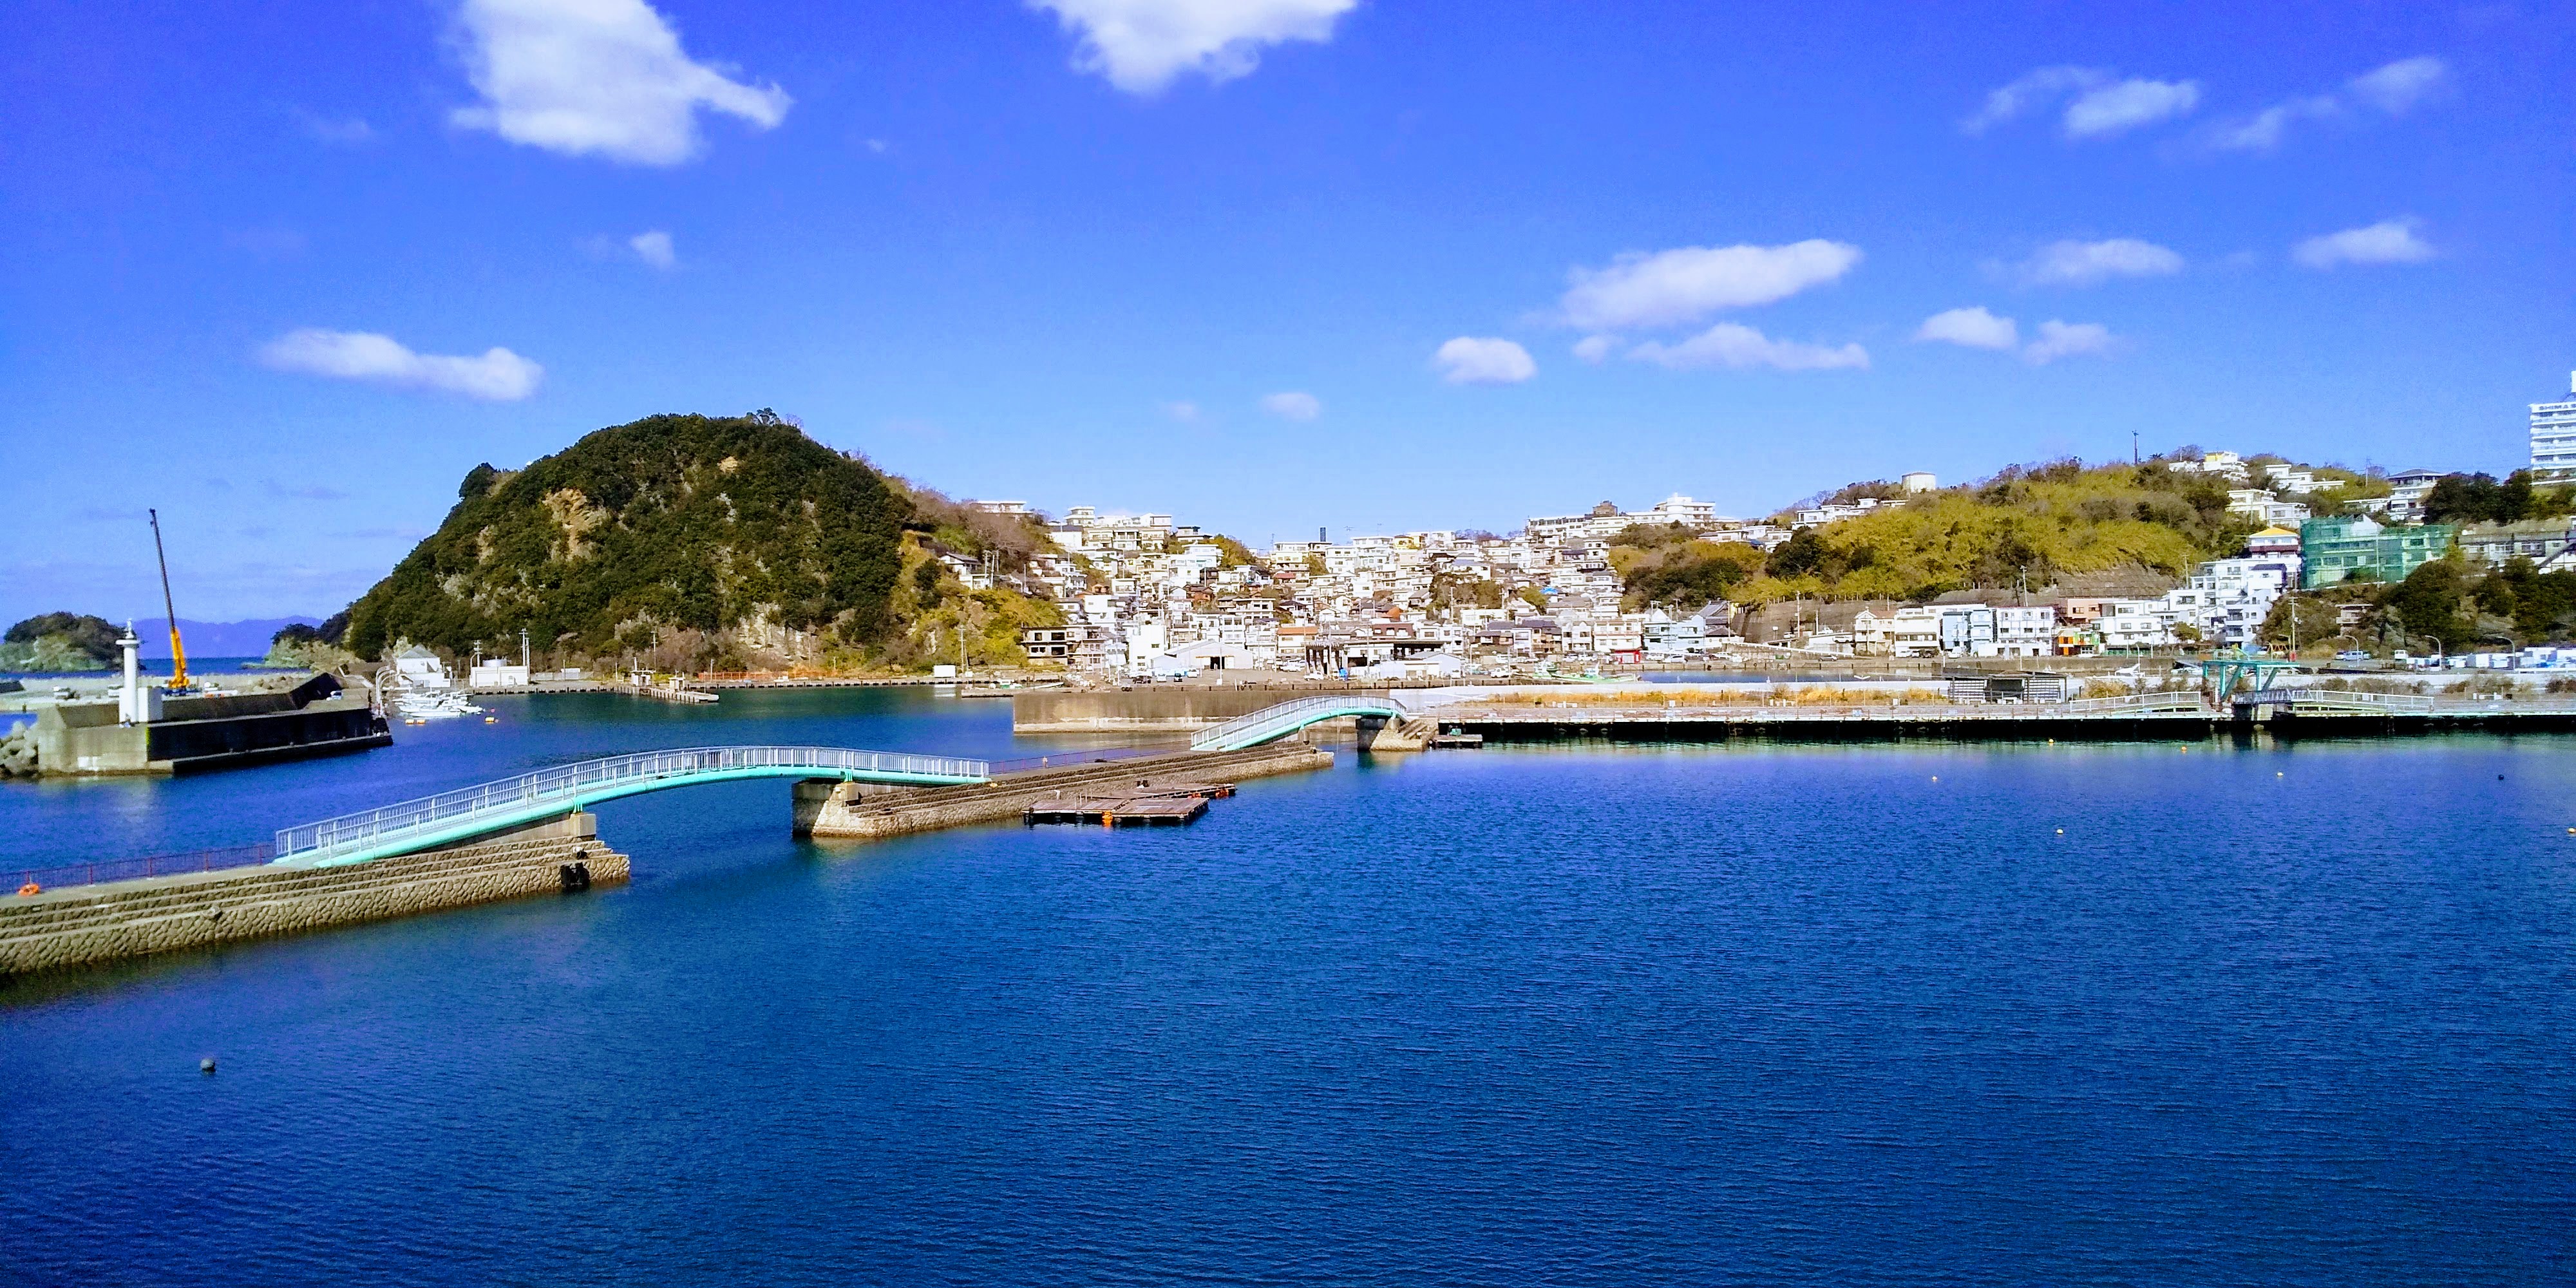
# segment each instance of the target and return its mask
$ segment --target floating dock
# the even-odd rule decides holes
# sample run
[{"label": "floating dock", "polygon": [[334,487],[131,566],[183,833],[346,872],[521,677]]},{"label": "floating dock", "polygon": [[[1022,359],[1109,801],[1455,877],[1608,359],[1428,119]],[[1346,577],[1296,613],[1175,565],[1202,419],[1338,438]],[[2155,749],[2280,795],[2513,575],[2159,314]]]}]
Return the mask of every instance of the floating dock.
[{"label": "floating dock", "polygon": [[1131,791],[1092,795],[1059,795],[1035,800],[1022,812],[1025,823],[1098,823],[1104,826],[1140,824],[1180,824],[1193,821],[1205,813],[1210,800],[1233,795],[1232,783],[1205,784],[1179,783],[1149,789],[1143,780]]},{"label": "floating dock", "polygon": [[1167,796],[1060,797],[1033,803],[1022,814],[1027,823],[1097,823],[1103,826],[1190,823],[1205,813],[1208,807],[1207,797],[1192,795]]}]

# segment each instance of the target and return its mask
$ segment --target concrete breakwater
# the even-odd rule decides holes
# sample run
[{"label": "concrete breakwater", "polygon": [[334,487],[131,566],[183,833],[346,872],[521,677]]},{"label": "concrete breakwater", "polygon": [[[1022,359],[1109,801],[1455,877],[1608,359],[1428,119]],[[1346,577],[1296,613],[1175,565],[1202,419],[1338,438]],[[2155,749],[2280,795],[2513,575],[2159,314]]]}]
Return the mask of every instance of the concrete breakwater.
[{"label": "concrete breakwater", "polygon": [[796,834],[820,837],[875,838],[1020,818],[1030,806],[1050,797],[1091,795],[1112,788],[1131,789],[1226,781],[1331,768],[1332,753],[1296,742],[1281,742],[1236,752],[1210,753],[1184,752],[1006,774],[986,783],[965,786],[918,788],[811,780],[797,784],[795,796]]},{"label": "concrete breakwater", "polygon": [[262,866],[62,888],[0,902],[0,976],[114,960],[398,917],[540,894],[569,893],[629,879],[629,858],[599,844],[592,815],[578,814],[554,823],[465,846],[343,867],[309,868]]},{"label": "concrete breakwater", "polygon": [[2516,709],[2506,706],[2435,710],[2289,710],[2258,705],[2221,708],[2197,704],[2161,709],[2073,702],[2060,704],[1912,704],[1838,708],[1795,705],[1671,708],[1566,705],[1557,707],[1450,705],[1431,713],[1440,731],[1478,735],[1486,745],[1572,741],[1693,742],[1745,739],[1878,742],[1920,739],[1970,741],[2090,740],[2098,741],[2195,740],[2261,734],[2276,738],[2365,738],[2473,731],[2529,733],[2576,732],[2576,709]]}]

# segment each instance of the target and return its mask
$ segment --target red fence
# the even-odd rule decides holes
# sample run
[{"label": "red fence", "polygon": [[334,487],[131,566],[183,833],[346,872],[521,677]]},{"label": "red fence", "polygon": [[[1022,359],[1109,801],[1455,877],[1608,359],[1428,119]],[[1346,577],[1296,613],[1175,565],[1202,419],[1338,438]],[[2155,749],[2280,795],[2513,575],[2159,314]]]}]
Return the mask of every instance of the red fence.
[{"label": "red fence", "polygon": [[20,867],[0,870],[15,874],[17,887],[33,884],[46,889],[215,870],[261,864],[271,860],[275,853],[273,844],[263,843],[249,846],[44,867]]}]

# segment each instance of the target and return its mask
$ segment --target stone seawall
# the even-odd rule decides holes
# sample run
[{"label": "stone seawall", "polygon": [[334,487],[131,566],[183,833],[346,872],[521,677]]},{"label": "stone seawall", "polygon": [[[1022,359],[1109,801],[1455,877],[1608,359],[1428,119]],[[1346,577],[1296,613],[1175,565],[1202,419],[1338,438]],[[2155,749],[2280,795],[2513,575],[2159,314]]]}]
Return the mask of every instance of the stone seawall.
[{"label": "stone seawall", "polygon": [[1038,799],[1057,794],[1079,795],[1102,788],[1240,781],[1247,778],[1331,768],[1332,753],[1296,742],[1281,742],[1237,752],[1172,754],[1007,775],[988,784],[931,788],[896,788],[816,779],[797,784],[794,823],[799,835],[846,838],[884,837],[1017,818]]},{"label": "stone seawall", "polygon": [[1017,692],[1012,699],[1014,733],[1086,733],[1189,732],[1252,713],[1289,700],[1329,692],[1359,692],[1383,696],[1386,688],[1294,687],[1216,687],[1152,686],[1128,689]]},{"label": "stone seawall", "polygon": [[517,835],[439,851],[329,869],[264,866],[64,888],[0,901],[0,976],[352,924],[628,880],[629,858],[599,844],[591,816],[581,815]]}]

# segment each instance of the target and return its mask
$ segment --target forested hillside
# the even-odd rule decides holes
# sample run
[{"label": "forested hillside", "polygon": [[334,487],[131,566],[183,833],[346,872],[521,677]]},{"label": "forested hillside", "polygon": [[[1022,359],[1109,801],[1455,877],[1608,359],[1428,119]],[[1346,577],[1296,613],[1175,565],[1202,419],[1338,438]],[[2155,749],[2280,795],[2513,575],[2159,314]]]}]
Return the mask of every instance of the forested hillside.
[{"label": "forested hillside", "polygon": [[0,671],[49,672],[106,669],[120,661],[119,629],[97,616],[52,611],[13,624],[0,639]]},{"label": "forested hillside", "polygon": [[516,472],[479,466],[464,478],[458,502],[439,528],[350,609],[345,644],[361,658],[379,657],[398,641],[514,653],[523,628],[536,649],[560,658],[613,658],[628,652],[677,651],[670,664],[740,666],[754,653],[794,639],[802,651],[829,650],[852,662],[907,661],[924,649],[907,617],[944,608],[983,631],[987,619],[1030,616],[1016,596],[987,591],[993,612],[974,612],[932,554],[1011,546],[1013,534],[978,531],[995,524],[927,493],[919,499],[860,459],[819,444],[780,417],[765,411],[735,418],[669,414],[600,430]]}]

